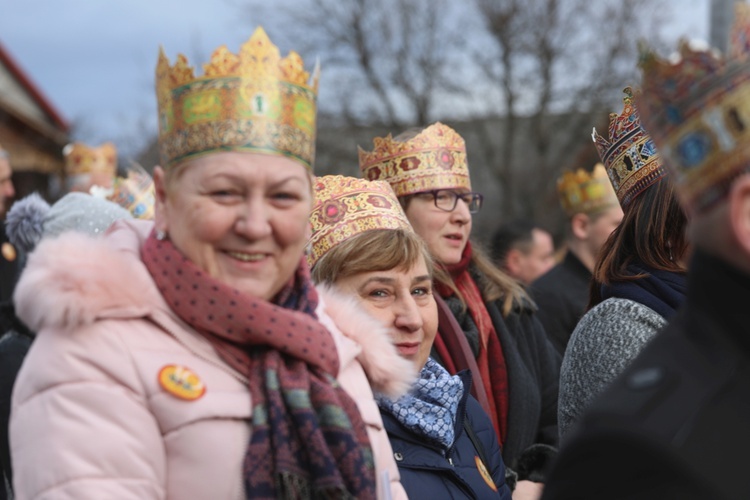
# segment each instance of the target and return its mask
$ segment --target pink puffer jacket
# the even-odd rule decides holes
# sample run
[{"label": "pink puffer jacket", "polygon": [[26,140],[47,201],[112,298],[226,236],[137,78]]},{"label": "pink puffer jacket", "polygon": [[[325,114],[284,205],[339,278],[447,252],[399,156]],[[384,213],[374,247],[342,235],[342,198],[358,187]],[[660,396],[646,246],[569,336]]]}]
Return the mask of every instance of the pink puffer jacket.
[{"label": "pink puffer jacket", "polygon": [[[10,432],[16,498],[95,499],[245,499],[241,469],[250,433],[251,403],[245,378],[220,359],[211,346],[169,309],[141,261],[140,248],[151,227],[150,222],[119,222],[100,240],[70,233],[42,243],[30,258],[15,295],[17,314],[37,335],[14,387]],[[318,315],[336,340],[342,368],[338,380],[356,401],[365,420],[376,459],[380,498],[405,498],[391,449],[370,387],[393,394],[405,392],[414,378],[411,363],[399,357],[388,339],[387,331],[348,300],[322,291]],[[206,390],[197,400],[178,397],[179,389],[159,378],[162,373],[193,373],[189,382]]]}]

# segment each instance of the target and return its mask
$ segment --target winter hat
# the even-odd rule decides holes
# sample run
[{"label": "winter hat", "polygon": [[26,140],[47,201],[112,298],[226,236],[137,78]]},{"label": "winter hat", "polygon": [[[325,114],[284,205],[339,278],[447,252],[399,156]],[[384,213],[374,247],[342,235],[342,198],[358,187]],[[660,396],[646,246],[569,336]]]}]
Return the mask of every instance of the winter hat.
[{"label": "winter hat", "polygon": [[31,252],[42,238],[57,236],[66,231],[74,230],[93,235],[102,234],[115,220],[132,217],[129,211],[112,202],[83,193],[74,192],[66,195],[51,206],[37,193],[33,193],[14,204],[6,217],[6,232],[11,243],[25,252]]}]

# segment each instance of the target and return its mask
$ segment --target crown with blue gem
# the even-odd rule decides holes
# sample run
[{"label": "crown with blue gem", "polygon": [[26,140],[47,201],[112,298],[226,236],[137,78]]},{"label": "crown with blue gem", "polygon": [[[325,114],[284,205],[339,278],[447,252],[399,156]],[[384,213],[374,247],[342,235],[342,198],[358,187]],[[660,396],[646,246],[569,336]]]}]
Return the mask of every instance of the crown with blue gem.
[{"label": "crown with blue gem", "polygon": [[627,207],[634,198],[666,175],[668,170],[663,165],[652,139],[643,128],[637,111],[633,103],[633,90],[628,86],[624,89],[623,110],[620,115],[611,113],[608,133],[609,141],[593,130],[592,137],[622,208]]},{"label": "crown with blue gem", "polygon": [[732,32],[732,50],[727,58],[723,58],[714,51],[693,49],[685,40],[680,43],[678,58],[675,62],[662,59],[649,49],[642,48],[640,65],[643,73],[642,94],[635,99],[644,126],[652,137],[666,166],[674,173],[674,182],[683,205],[699,212],[707,210],[726,195],[733,180],[739,175],[750,171],[750,66],[747,38],[750,5],[738,2],[735,22]]}]

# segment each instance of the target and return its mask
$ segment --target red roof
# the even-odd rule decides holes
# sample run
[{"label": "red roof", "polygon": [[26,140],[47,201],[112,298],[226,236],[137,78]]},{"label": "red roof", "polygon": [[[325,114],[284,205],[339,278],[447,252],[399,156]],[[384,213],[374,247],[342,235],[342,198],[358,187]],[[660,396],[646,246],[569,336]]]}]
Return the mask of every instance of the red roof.
[{"label": "red roof", "polygon": [[10,72],[26,90],[34,100],[46,114],[50,119],[56,125],[63,131],[67,133],[69,130],[69,125],[66,121],[19,66],[5,49],[0,42],[0,61]]}]

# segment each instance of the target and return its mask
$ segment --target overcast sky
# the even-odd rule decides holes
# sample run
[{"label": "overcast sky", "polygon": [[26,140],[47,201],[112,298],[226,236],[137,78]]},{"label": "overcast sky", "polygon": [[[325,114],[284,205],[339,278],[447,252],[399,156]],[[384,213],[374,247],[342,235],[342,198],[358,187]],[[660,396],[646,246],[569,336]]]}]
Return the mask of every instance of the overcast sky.
[{"label": "overcast sky", "polygon": [[[225,43],[234,53],[261,20],[241,11],[236,5],[237,0],[0,0],[0,42],[65,119],[77,125],[78,138],[91,142],[114,139],[122,150],[130,151],[141,146],[145,135],[155,129],[155,103],[152,81],[160,44],[163,48],[172,62],[178,52],[185,53],[192,62],[199,55],[203,63],[215,47]],[[678,11],[685,16],[675,27],[676,33],[708,38],[708,0],[673,0],[679,3]],[[289,47],[282,47],[283,54]]]}]

